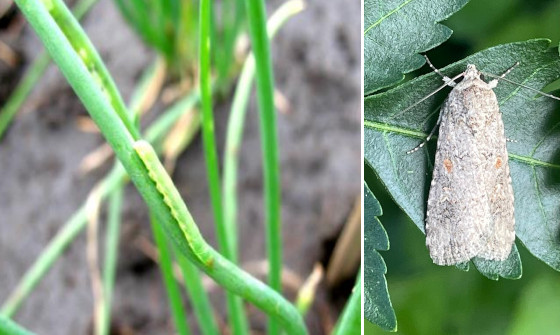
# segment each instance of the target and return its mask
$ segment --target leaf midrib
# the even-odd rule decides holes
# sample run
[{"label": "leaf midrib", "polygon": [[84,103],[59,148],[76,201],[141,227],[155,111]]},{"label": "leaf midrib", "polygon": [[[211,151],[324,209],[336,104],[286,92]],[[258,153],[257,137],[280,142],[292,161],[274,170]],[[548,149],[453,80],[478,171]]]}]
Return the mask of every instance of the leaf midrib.
[{"label": "leaf midrib", "polygon": [[[421,131],[412,130],[401,127],[389,125],[384,123],[377,122],[368,120],[364,120],[364,127],[366,127],[375,130],[380,130],[384,132],[390,132],[411,137],[423,139],[427,138],[427,134]],[[512,159],[526,164],[532,166],[537,166],[554,169],[560,169],[560,165],[550,163],[527,156],[520,155],[514,154],[509,153],[508,156]],[[435,135],[431,138],[438,138]]]}]

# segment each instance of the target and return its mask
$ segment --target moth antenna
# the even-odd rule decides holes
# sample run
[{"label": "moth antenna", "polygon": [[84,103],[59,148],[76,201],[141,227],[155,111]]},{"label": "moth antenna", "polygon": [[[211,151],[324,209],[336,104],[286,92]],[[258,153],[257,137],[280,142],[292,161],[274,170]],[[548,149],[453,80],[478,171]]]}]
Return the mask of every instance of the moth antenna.
[{"label": "moth antenna", "polygon": [[521,63],[519,61],[517,62],[512,66],[508,69],[501,75],[497,78],[498,80],[502,79],[507,75],[516,67]]},{"label": "moth antenna", "polygon": [[425,60],[426,58],[427,63],[433,71],[440,75],[442,78],[446,78],[448,76],[443,75],[431,62],[427,56],[428,55],[424,55]]},{"label": "moth antenna", "polygon": [[509,83],[514,84],[527,89],[535,92],[547,97],[560,101],[560,97],[545,93],[536,89],[514,81],[504,78],[503,77],[485,73],[482,73],[486,76],[492,77],[501,80],[505,81]]},{"label": "moth antenna", "polygon": [[440,111],[438,119],[435,126],[434,126],[429,134],[423,142],[413,149],[408,151],[407,150],[407,154],[411,154],[417,151],[429,142],[432,137],[435,133],[436,130],[440,124],[442,119],[442,114],[444,114]]},{"label": "moth antenna", "polygon": [[[445,83],[429,94],[420,100],[398,113],[389,118],[389,120],[391,120],[396,117],[399,116],[408,111],[416,106],[429,98],[447,86],[449,86],[448,82],[446,80],[446,83]],[[459,78],[465,74],[461,73],[456,76],[450,79],[450,81],[453,81]]]}]

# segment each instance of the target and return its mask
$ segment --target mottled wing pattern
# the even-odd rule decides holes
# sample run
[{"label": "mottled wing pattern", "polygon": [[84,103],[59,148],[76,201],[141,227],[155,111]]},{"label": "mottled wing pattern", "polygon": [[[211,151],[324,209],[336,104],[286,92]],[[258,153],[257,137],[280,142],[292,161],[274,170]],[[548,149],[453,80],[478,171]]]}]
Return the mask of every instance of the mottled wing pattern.
[{"label": "mottled wing pattern", "polygon": [[452,91],[442,109],[442,116],[432,182],[429,195],[426,224],[427,244],[434,263],[442,265],[451,265],[465,262],[476,256],[493,260],[504,260],[509,256],[515,237],[513,207],[514,200],[509,169],[504,127],[496,98],[491,86],[478,78],[468,78],[457,85]]},{"label": "mottled wing pattern", "polygon": [[491,95],[492,99],[486,99],[488,106],[484,106],[486,111],[485,116],[485,129],[484,140],[479,141],[479,150],[483,160],[482,177],[489,203],[492,219],[492,223],[486,237],[486,242],[477,256],[492,260],[505,260],[509,255],[515,239],[514,198],[509,167],[504,126],[495,95],[490,89],[483,94]]},{"label": "mottled wing pattern", "polygon": [[450,94],[441,111],[442,119],[439,130],[439,134],[432,181],[430,189],[426,222],[426,242],[434,263],[441,265],[451,265],[468,261],[477,255],[483,247],[492,221],[490,211],[489,201],[481,178],[482,168],[480,164],[481,155],[479,150],[477,138],[473,132],[471,121],[476,117],[476,111],[472,111],[471,115],[465,112],[464,107],[457,99],[461,98],[463,82],[461,82]]}]

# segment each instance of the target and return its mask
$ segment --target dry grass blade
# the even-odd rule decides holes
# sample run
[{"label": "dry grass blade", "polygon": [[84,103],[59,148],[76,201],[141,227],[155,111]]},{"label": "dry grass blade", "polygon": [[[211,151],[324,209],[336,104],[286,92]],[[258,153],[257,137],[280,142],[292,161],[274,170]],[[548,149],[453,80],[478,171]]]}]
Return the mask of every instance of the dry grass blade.
[{"label": "dry grass blade", "polygon": [[305,315],[313,303],[315,299],[315,294],[318,286],[322,279],[324,275],[324,271],[323,267],[320,263],[316,263],[311,273],[300,288],[296,301],[296,304],[302,315]]},{"label": "dry grass blade", "polygon": [[18,64],[19,58],[16,52],[8,45],[4,42],[0,40],[0,61],[4,62],[8,67],[12,68],[16,66]]},{"label": "dry grass blade", "polygon": [[4,0],[0,2],[0,18],[4,17],[9,10],[11,9],[14,4],[12,0]]},{"label": "dry grass blade", "polygon": [[176,161],[179,156],[190,143],[196,134],[200,127],[200,112],[196,109],[191,112],[185,113],[177,122],[165,139],[162,146],[164,159],[164,165],[167,171],[171,173],[174,171]]},{"label": "dry grass blade", "polygon": [[81,131],[85,133],[95,134],[99,134],[100,133],[99,129],[93,120],[88,116],[81,116],[77,118],[76,123],[77,128]]},{"label": "dry grass blade", "polygon": [[101,201],[100,187],[98,184],[91,193],[86,202],[86,211],[88,220],[87,239],[87,258],[91,281],[94,304],[94,326],[96,329],[95,334],[100,330],[96,328],[100,327],[98,321],[101,319],[105,302],[103,288],[99,266],[98,247],[98,226]]},{"label": "dry grass blade", "polygon": [[113,156],[113,151],[111,147],[106,143],[105,143],[100,146],[85,156],[80,163],[79,168],[79,173],[82,175],[88,174],[90,172],[98,168],[102,165]]},{"label": "dry grass blade", "polygon": [[155,71],[145,90],[142,92],[142,96],[135,102],[131,108],[134,114],[141,116],[153,106],[157,99],[162,89],[165,79],[167,71],[165,62],[162,58],[158,58],[155,64]]},{"label": "dry grass blade", "polygon": [[328,286],[334,286],[343,279],[347,278],[355,274],[356,269],[360,263],[361,247],[361,197],[358,197],[352,210],[346,222],[342,232],[336,244],[328,265],[326,278]]},{"label": "dry grass blade", "polygon": [[177,84],[168,87],[163,90],[161,96],[161,100],[163,104],[170,104],[186,94],[187,93],[193,90],[194,86],[193,80],[185,79]]},{"label": "dry grass blade", "polygon": [[292,114],[293,110],[291,104],[284,94],[279,90],[275,88],[274,93],[274,104],[277,110],[282,114],[287,115]]}]

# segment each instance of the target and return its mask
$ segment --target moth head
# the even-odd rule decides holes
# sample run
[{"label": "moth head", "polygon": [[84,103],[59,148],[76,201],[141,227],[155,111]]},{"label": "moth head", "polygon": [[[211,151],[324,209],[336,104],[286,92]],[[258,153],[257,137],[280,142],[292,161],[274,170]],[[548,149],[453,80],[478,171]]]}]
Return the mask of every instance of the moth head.
[{"label": "moth head", "polygon": [[479,72],[474,64],[468,64],[467,67],[466,71],[464,73],[464,79],[468,80],[469,79],[480,79],[480,72]]}]

